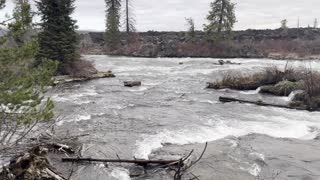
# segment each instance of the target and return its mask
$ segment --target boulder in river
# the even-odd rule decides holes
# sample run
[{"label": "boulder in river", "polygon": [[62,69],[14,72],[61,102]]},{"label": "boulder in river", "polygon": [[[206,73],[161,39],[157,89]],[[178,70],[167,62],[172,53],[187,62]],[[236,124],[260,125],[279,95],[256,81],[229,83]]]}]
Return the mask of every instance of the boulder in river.
[{"label": "boulder in river", "polygon": [[218,62],[220,65],[224,65],[225,63],[225,61],[223,60],[218,60]]},{"label": "boulder in river", "polygon": [[142,85],[141,81],[124,81],[124,86],[128,87],[141,86]]},{"label": "boulder in river", "polygon": [[291,100],[294,101],[305,101],[307,97],[307,93],[305,91],[301,90],[297,91],[295,91],[293,96]]},{"label": "boulder in river", "polygon": [[241,63],[236,63],[229,61],[231,60],[224,61],[226,60],[218,60],[218,63],[213,63],[216,65],[221,65],[221,66],[226,64],[237,65],[241,65]]},{"label": "boulder in river", "polygon": [[137,177],[141,176],[145,174],[145,170],[144,167],[136,165],[132,166],[129,168],[129,170],[130,177]]}]

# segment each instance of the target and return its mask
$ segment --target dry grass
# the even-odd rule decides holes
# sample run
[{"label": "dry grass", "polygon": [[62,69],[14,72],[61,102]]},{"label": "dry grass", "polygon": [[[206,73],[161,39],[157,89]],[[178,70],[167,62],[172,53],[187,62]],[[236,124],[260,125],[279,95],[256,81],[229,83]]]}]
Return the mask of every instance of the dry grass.
[{"label": "dry grass", "polygon": [[310,69],[306,68],[305,75],[303,76],[304,86],[304,91],[305,91],[304,95],[301,100],[302,101],[307,105],[307,108],[311,110],[320,108],[320,73],[318,72],[313,71]]},{"label": "dry grass", "polygon": [[209,88],[220,89],[227,88],[239,90],[254,90],[260,87],[260,86],[267,85],[275,84],[281,81],[287,76],[292,73],[288,71],[286,73],[274,67],[270,68],[267,68],[264,72],[258,73],[248,76],[244,76],[239,73],[229,72],[225,74],[224,75],[222,79],[222,80],[211,83],[211,87],[209,84]]},{"label": "dry grass", "polygon": [[304,40],[300,39],[286,40],[277,40],[267,39],[269,40],[259,41],[254,43],[254,47],[264,52],[269,53],[275,53],[280,54],[284,56],[291,54],[295,54],[299,57],[303,57],[308,56],[317,55],[319,54],[320,46],[320,40],[316,39],[317,40]]},{"label": "dry grass", "polygon": [[[284,96],[283,95],[287,96],[291,92],[295,90],[302,90],[305,92],[301,94],[294,100],[296,101],[290,104],[293,106],[304,106],[311,110],[320,108],[320,72],[312,71],[311,68],[297,69],[287,68],[284,72],[275,67],[265,69],[263,72],[262,72],[247,76],[244,76],[240,73],[228,72],[223,76],[222,80],[211,83],[208,84],[208,88],[218,89],[222,89],[227,88],[238,90],[255,90],[262,86],[267,87],[271,89],[278,89],[279,93],[274,93],[274,95]],[[273,94],[274,91],[267,92]]]}]

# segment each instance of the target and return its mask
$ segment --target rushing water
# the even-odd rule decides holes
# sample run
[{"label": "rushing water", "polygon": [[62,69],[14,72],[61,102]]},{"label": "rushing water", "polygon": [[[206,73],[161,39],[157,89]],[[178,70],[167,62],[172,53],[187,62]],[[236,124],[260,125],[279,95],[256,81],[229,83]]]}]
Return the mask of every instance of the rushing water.
[{"label": "rushing water", "polygon": [[[218,59],[168,58],[139,58],[96,56],[85,56],[85,58],[94,62],[99,70],[103,71],[112,70],[117,77],[109,79],[100,79],[82,83],[75,83],[56,87],[51,93],[53,99],[56,103],[56,111],[59,117],[56,128],[58,132],[67,132],[74,135],[81,134],[91,134],[79,140],[84,144],[83,155],[87,157],[106,158],[117,158],[116,153],[122,158],[174,158],[188,153],[193,148],[199,154],[203,147],[203,143],[210,142],[208,149],[204,158],[193,171],[203,179],[254,179],[260,176],[265,178],[280,177],[284,179],[299,179],[306,177],[310,179],[320,179],[319,158],[320,146],[318,140],[312,140],[318,135],[320,126],[320,113],[291,110],[234,103],[225,104],[218,102],[218,96],[225,95],[251,99],[252,98],[281,103],[288,103],[289,97],[275,97],[259,95],[256,91],[246,91],[240,92],[228,90],[210,90],[205,88],[207,82],[219,79],[226,72],[231,70],[249,74],[258,71],[266,67],[277,66],[281,68],[285,67],[287,61],[278,61],[263,59],[234,59],[230,61],[242,63],[241,65],[227,65],[221,66],[215,65]],[[130,179],[127,167],[113,166],[106,168],[101,165],[85,166],[79,168],[74,179]],[[314,69],[320,69],[320,62],[305,62],[293,61],[288,64],[295,67],[312,65]],[[125,80],[142,80],[142,87],[127,88],[122,85]],[[145,177],[139,179],[166,179],[164,175],[160,177]]]}]

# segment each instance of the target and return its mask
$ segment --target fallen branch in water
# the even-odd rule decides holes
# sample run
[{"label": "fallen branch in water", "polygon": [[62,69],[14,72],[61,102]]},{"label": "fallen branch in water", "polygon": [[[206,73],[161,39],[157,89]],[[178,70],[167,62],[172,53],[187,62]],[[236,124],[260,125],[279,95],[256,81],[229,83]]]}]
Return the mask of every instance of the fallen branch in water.
[{"label": "fallen branch in water", "polygon": [[288,105],[284,105],[268,103],[260,101],[255,101],[245,100],[229,97],[219,97],[219,101],[225,103],[236,102],[243,103],[252,104],[260,106],[266,106],[282,108],[290,109],[301,110],[307,110],[306,108],[300,107],[292,107]]},{"label": "fallen branch in water", "polygon": [[[198,163],[203,157],[203,156],[207,149],[208,143],[206,143],[204,149],[198,159],[194,160],[196,161],[191,161],[191,157],[194,151],[193,149],[188,155],[176,160],[140,160],[136,159],[132,160],[122,159],[117,155],[118,159],[106,159],[84,158],[78,158],[80,157],[72,158],[62,158],[62,162],[70,162],[75,163],[88,162],[109,163],[124,163],[135,164],[141,166],[145,168],[149,165],[158,165],[156,166],[149,166],[153,168],[151,169],[156,169],[152,174],[156,173],[157,172],[165,170],[169,170],[174,171],[174,180],[181,180],[187,173],[187,170]],[[188,174],[192,175],[192,179],[199,179],[198,176],[193,175],[192,173],[188,173]]]},{"label": "fallen branch in water", "polygon": [[133,160],[115,159],[103,159],[85,158],[62,158],[62,161],[65,162],[92,162],[115,163],[129,163],[142,165],[153,164],[178,164],[179,162],[179,160]]},{"label": "fallen branch in water", "polygon": [[[185,161],[189,159],[189,158],[193,152],[193,149],[190,153],[186,158],[180,159],[178,166],[178,169],[175,169],[173,168],[171,169],[175,171],[174,180],[181,180],[183,175],[187,172],[187,170],[191,168],[193,166],[197,164],[203,157],[203,156],[207,149],[208,143],[207,141],[204,148],[204,149],[199,157],[196,161],[192,162],[188,165],[186,166],[184,163]],[[198,179],[198,176],[196,176],[192,174],[195,177],[191,179]]]},{"label": "fallen branch in water", "polygon": [[115,76],[111,71],[109,72],[99,72],[90,76],[86,77],[73,77],[69,75],[57,76],[53,78],[53,84],[56,85],[65,83],[78,82],[82,82],[95,79],[104,78],[114,78]]},{"label": "fallen branch in water", "polygon": [[67,145],[63,144],[55,143],[50,143],[46,145],[50,147],[51,147],[55,149],[56,149],[61,152],[65,152],[70,154],[74,154],[75,152],[75,150],[71,147]]}]

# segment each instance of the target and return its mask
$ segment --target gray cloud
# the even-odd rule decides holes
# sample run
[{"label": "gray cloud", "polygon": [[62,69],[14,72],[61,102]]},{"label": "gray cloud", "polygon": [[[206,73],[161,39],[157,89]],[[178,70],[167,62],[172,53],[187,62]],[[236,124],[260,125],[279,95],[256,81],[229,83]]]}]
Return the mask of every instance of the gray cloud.
[{"label": "gray cloud", "polygon": [[[234,0],[233,2],[237,3],[236,9],[236,13],[238,21],[234,29],[263,28],[276,28],[280,26],[280,21],[283,19],[288,19],[288,25],[291,27],[296,27],[298,17],[300,17],[300,21],[302,26],[312,25],[315,18],[318,18],[320,10],[316,10],[320,5],[320,1],[318,0],[263,0]],[[132,0],[138,31],[157,30],[163,31],[170,30],[178,31],[186,29],[185,17],[191,17],[195,19],[197,29],[202,29],[203,25],[206,21],[205,18],[209,9],[209,5],[212,0],[168,0],[164,1],[154,0]],[[92,30],[101,31],[105,29],[105,5],[104,0],[77,0],[76,3],[77,8],[73,16],[78,22],[80,29],[85,30]],[[5,12],[9,12],[12,5],[8,5],[5,11],[0,13],[0,17],[3,17]]]}]

